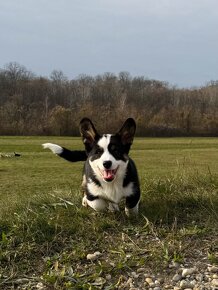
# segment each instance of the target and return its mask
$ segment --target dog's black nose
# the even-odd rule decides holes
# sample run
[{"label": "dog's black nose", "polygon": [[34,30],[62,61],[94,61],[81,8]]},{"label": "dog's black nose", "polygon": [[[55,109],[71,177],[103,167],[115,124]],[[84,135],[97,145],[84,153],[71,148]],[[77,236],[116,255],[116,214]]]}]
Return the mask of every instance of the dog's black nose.
[{"label": "dog's black nose", "polygon": [[105,161],[104,160],[103,165],[106,169],[109,169],[111,167],[112,163],[112,161],[108,160],[109,161]]}]

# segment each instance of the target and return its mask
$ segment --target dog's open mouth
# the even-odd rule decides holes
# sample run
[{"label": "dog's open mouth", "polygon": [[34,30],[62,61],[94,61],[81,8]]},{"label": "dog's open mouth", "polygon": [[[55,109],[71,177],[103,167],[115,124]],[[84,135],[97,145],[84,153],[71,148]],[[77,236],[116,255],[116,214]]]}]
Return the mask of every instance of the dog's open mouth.
[{"label": "dog's open mouth", "polygon": [[105,181],[110,181],[114,180],[115,177],[118,169],[118,166],[117,168],[113,170],[109,169],[102,169],[104,170],[99,169],[102,176]]}]

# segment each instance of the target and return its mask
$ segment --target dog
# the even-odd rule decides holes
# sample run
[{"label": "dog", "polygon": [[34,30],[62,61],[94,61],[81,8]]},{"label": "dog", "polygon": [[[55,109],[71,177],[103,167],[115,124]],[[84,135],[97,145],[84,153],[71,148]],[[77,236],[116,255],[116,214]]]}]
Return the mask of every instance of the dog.
[{"label": "dog", "polygon": [[119,202],[125,197],[125,212],[127,216],[138,213],[138,210],[140,198],[140,188],[137,170],[133,160],[128,156],[131,145],[132,145],[136,129],[136,124],[133,118],[128,118],[124,123],[120,130],[115,134],[106,134],[100,135],[95,128],[91,120],[87,118],[83,118],[80,123],[80,131],[85,148],[84,152],[77,150],[72,151],[53,143],[48,143],[42,144],[43,147],[51,150],[52,152],[65,159],[72,162],[85,161],[83,173],[83,177],[82,186],[84,190],[84,194],[82,202],[82,206],[89,206],[96,211],[102,211],[108,208],[110,211],[119,211]]}]

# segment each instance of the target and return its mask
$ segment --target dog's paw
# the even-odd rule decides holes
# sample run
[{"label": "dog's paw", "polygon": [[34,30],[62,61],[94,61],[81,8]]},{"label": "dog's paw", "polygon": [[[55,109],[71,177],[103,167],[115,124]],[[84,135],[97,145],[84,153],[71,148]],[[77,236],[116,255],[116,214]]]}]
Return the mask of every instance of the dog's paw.
[{"label": "dog's paw", "polygon": [[56,144],[50,143],[46,143],[42,144],[42,147],[45,149],[49,149],[55,154],[59,155],[63,152],[63,148],[60,146]]},{"label": "dog's paw", "polygon": [[85,207],[89,206],[88,205],[86,196],[84,196],[82,200],[82,205]]},{"label": "dog's paw", "polygon": [[138,214],[138,203],[136,206],[130,209],[130,208],[125,207],[125,212],[128,217],[133,216],[137,216]]}]

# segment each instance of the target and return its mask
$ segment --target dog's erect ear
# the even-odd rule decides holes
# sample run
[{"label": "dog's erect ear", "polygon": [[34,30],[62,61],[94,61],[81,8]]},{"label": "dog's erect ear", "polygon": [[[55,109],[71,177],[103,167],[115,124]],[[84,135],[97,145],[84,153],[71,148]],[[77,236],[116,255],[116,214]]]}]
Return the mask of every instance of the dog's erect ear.
[{"label": "dog's erect ear", "polygon": [[91,150],[95,141],[99,138],[99,135],[96,130],[93,124],[90,119],[86,118],[83,118],[80,123],[80,133],[82,137],[87,153],[89,153]]},{"label": "dog's erect ear", "polygon": [[118,131],[118,135],[120,135],[122,144],[125,145],[127,152],[127,154],[129,150],[131,145],[132,145],[136,129],[136,124],[133,118],[128,118],[124,123],[119,132]]}]

